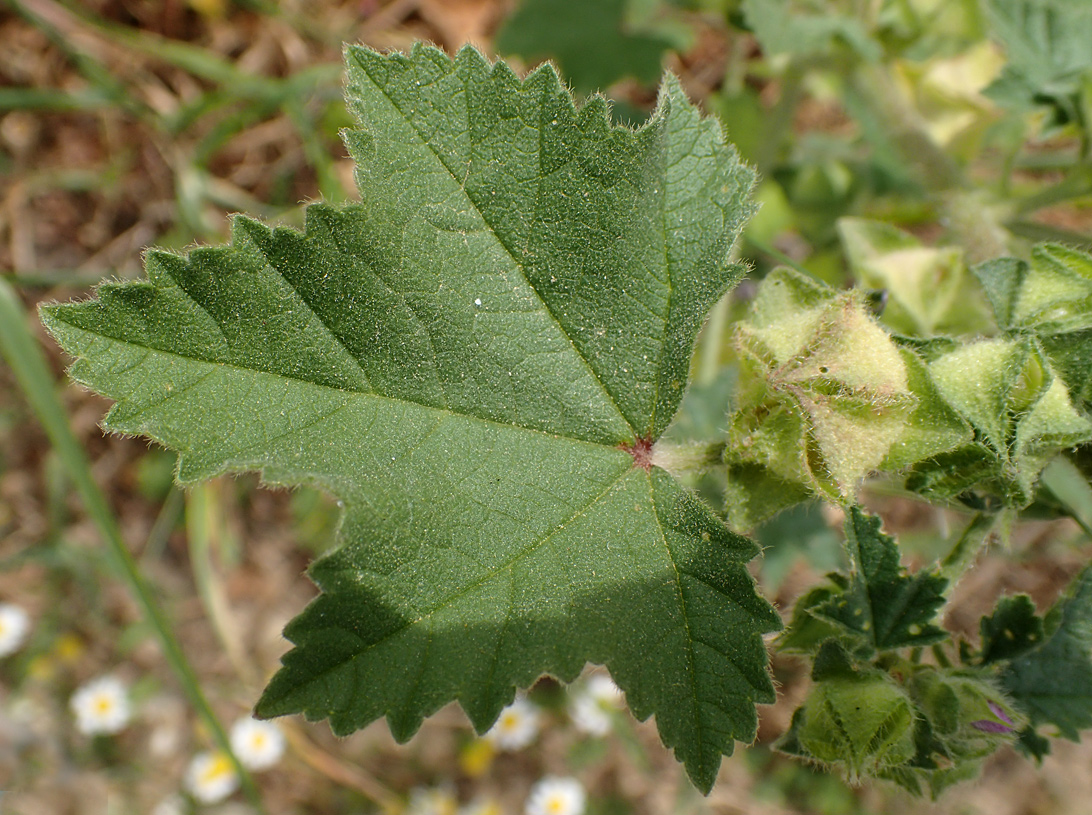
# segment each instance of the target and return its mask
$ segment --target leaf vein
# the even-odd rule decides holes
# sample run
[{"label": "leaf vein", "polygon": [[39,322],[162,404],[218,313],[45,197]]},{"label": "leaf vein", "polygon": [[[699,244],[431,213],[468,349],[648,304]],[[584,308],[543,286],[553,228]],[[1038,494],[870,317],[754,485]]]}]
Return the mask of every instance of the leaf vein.
[{"label": "leaf vein", "polygon": [[[436,159],[438,164],[445,170],[464,193],[468,201],[508,256],[526,284],[535,294],[544,312],[549,316],[596,383],[610,404],[636,436],[636,432],[586,356],[579,349],[557,315],[531,281],[515,253],[495,227],[486,217],[480,205],[465,188],[465,179],[460,181],[443,160],[439,152],[418,128],[411,117],[399,107],[396,101],[366,68],[358,62],[361,69],[369,78],[378,92],[386,99],[394,110],[413,128],[421,142]],[[467,177],[470,171],[470,161],[467,165]],[[464,84],[463,93],[467,92]],[[541,162],[541,152],[538,157]]]}]

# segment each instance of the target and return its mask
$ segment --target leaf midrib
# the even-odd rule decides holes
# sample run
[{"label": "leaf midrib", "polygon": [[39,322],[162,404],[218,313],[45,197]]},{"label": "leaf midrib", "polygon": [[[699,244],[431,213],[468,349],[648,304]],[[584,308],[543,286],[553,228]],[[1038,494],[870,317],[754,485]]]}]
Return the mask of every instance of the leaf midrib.
[{"label": "leaf midrib", "polygon": [[[142,345],[131,340],[100,333],[67,322],[61,315],[67,306],[62,305],[60,310],[52,312],[47,319],[55,324],[62,323],[69,331],[133,348],[152,356],[160,355],[211,368],[227,368],[260,377],[268,377],[276,381],[285,381],[345,395],[350,398],[371,398],[458,418],[470,422],[476,422],[509,431],[516,430],[551,439],[589,446],[601,450],[622,451],[618,446],[567,435],[555,433],[524,425],[506,422],[456,411],[449,408],[429,405],[374,391],[364,391],[337,387],[277,372],[265,371],[231,362],[187,356],[178,352]],[[120,403],[128,400],[128,396],[114,397],[104,383],[100,388],[85,379],[78,379],[82,384]],[[180,396],[185,391],[171,391],[163,400],[141,406],[141,410],[157,406]],[[89,359],[81,356],[77,359],[85,364],[91,363]]]}]

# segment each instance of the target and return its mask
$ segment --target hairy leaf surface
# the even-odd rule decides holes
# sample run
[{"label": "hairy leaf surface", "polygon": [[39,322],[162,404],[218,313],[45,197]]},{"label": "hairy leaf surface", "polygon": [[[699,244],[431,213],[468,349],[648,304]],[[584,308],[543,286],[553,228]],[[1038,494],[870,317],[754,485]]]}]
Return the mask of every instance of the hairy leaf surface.
[{"label": "hairy leaf surface", "polygon": [[812,609],[813,614],[863,638],[876,651],[929,644],[945,638],[946,634],[933,623],[943,601],[948,581],[934,571],[921,570],[911,577],[899,563],[899,551],[894,539],[882,533],[880,518],[866,514],[854,505],[847,516],[845,524],[846,546],[851,566],[851,579],[844,592],[833,596],[823,604]]},{"label": "hairy leaf surface", "polygon": [[1066,594],[1051,610],[1045,620],[1047,637],[1040,647],[1014,659],[1001,675],[1002,686],[1029,715],[1032,725],[1054,724],[1063,736],[1075,741],[1079,740],[1079,731],[1092,727],[1092,568],[1085,568],[1075,579]]},{"label": "hairy leaf surface", "polygon": [[343,208],[310,206],[303,234],[237,218],[230,246],[147,256],[148,281],[100,286],[95,301],[45,308],[43,320],[75,361],[73,377],[118,401],[104,423],[113,431],[147,435],[181,452],[179,477],[186,482],[227,471],[259,470],[269,483],[318,483],[345,503],[338,549],[314,564],[310,574],[323,592],[286,630],[292,649],[258,705],[264,717],[300,711],[344,734],[385,715],[396,738],[411,737],[424,718],[455,699],[482,732],[515,693],[546,672],[571,681],[588,661],[607,665],[638,718],[655,714],[660,731],[700,788],[711,788],[722,755],[756,731],[755,703],[774,700],[761,634],[780,626],[744,567],[757,547],[730,532],[711,511],[650,461],[650,447],[668,425],[682,397],[695,335],[708,308],[742,273],[726,257],[747,215],[751,178],[713,120],[703,120],[670,78],[650,123],[636,131],[611,126],[602,99],[578,110],[550,67],[522,80],[468,48],[454,59],[422,46],[407,56],[348,49],[348,100],[361,126],[346,135],[363,201]]},{"label": "hairy leaf surface", "polygon": [[1039,646],[1043,640],[1043,621],[1035,612],[1034,604],[1026,594],[1000,598],[991,616],[980,619],[981,652],[979,657],[981,664],[1009,661]]}]

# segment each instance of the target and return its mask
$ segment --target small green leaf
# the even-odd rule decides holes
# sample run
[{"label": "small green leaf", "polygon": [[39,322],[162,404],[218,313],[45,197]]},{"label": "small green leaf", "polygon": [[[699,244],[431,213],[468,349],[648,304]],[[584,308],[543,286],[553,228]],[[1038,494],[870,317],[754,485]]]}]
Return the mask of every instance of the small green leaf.
[{"label": "small green leaf", "polygon": [[962,249],[955,247],[927,248],[915,237],[888,224],[856,218],[843,218],[838,220],[838,230],[854,276],[863,286],[885,290],[889,298],[880,320],[895,331],[914,336],[929,337],[939,334],[978,334],[990,327],[985,306],[964,261]]},{"label": "small green leaf", "polygon": [[1063,125],[1077,118],[1075,107],[1082,80],[1092,69],[1092,57],[1087,44],[1092,40],[1092,7],[1084,0],[986,0],[984,6],[994,35],[1004,47],[1008,61],[1002,74],[985,92],[1001,103],[1020,109],[1047,103],[1053,108],[1052,125]]},{"label": "small green leaf", "polygon": [[1092,436],[1092,422],[1076,410],[1070,399],[1068,391],[1061,378],[1055,377],[1041,393],[1038,399],[1020,420],[1015,434],[1014,456],[1020,463],[1020,476],[1023,480],[1022,484],[1027,492],[1031,492],[1040,472],[1061,451],[1087,442]]},{"label": "small green leaf", "polygon": [[882,533],[880,519],[866,514],[854,505],[847,515],[845,524],[846,546],[851,568],[849,586],[812,610],[813,614],[859,637],[877,652],[938,642],[948,635],[932,622],[945,599],[946,580],[935,571],[922,570],[910,577],[899,563],[899,550],[894,539]]},{"label": "small green leaf", "polygon": [[823,54],[833,50],[849,49],[857,56],[867,60],[877,60],[882,54],[881,47],[869,34],[858,17],[850,14],[837,14],[831,8],[816,9],[815,4],[793,0],[743,0],[742,7],[746,21],[768,56],[787,54],[803,56]]},{"label": "small green leaf", "polygon": [[1039,245],[1033,249],[1031,267],[1022,280],[1018,297],[1013,310],[1014,325],[1037,328],[1043,333],[1056,333],[1092,327],[1092,258],[1085,254],[1060,245]]},{"label": "small green leaf", "polygon": [[731,533],[714,513],[652,462],[653,445],[672,419],[683,395],[696,334],[707,311],[743,273],[727,257],[746,217],[751,180],[715,121],[703,118],[669,77],[652,120],[638,131],[612,126],[601,98],[579,109],[550,66],[522,79],[468,47],[453,59],[429,46],[390,56],[350,46],[348,101],[361,127],[346,134],[363,202],[344,207],[310,206],[304,233],[236,218],[230,246],[148,255],[148,281],[102,285],[94,301],[45,307],[42,320],[75,361],[72,377],[118,401],[104,422],[111,431],[149,436],[180,452],[179,478],[187,482],[230,471],[258,470],[269,483],[319,485],[344,502],[338,547],[309,571],[323,592],[285,631],[295,645],[258,703],[263,717],[302,712],[345,735],[385,715],[396,739],[405,740],[439,707],[458,700],[479,732],[488,728],[516,691],[546,672],[571,681],[587,662],[606,664],[639,719],[654,715],[661,734],[702,790],[710,789],[723,755],[756,733],[756,704],[774,701],[762,634],[780,628],[779,615],[757,593],[745,564],[758,547]]},{"label": "small green leaf", "polygon": [[1080,730],[1092,727],[1092,568],[1087,568],[1076,577],[1063,598],[1051,609],[1045,620],[1046,638],[1039,647],[1014,658],[1001,674],[1001,683],[1016,703],[1028,713],[1033,726],[1053,725],[1067,738],[1077,742]]},{"label": "small green leaf", "polygon": [[660,76],[663,53],[674,46],[671,38],[646,27],[636,28],[628,8],[629,0],[522,0],[517,9],[497,34],[495,47],[501,54],[518,54],[531,59],[553,58],[578,92],[587,93],[606,89],[621,79],[632,77],[646,86],[655,83]]},{"label": "small green leaf", "polygon": [[1040,499],[1045,498],[1047,502],[1072,518],[1089,534],[1092,529],[1092,486],[1088,478],[1069,456],[1063,454],[1055,457],[1043,470],[1040,480]]},{"label": "small green leaf", "polygon": [[889,472],[901,470],[919,461],[932,458],[970,442],[973,437],[971,426],[943,398],[926,365],[915,353],[905,348],[900,348],[900,355],[906,370],[908,389],[917,399],[901,432],[888,449],[878,469]]},{"label": "small green leaf", "polygon": [[998,324],[1003,329],[1013,328],[1013,313],[1018,296],[1029,267],[1027,263],[1015,258],[998,258],[973,266],[972,271],[978,279],[986,294]]},{"label": "small green leaf", "polygon": [[1092,256],[1054,243],[1033,247],[1031,262],[1007,258],[986,263],[972,269],[986,290],[1000,325],[1009,331],[1034,334],[1056,373],[1064,380],[1073,398],[1081,405],[1088,406],[1092,399]]},{"label": "small green leaf", "polygon": [[842,594],[848,584],[843,575],[835,574],[829,576],[834,584],[816,586],[796,600],[790,622],[777,640],[778,651],[809,655],[817,653],[826,640],[837,638],[845,633],[841,627],[813,614],[813,610],[820,608]]},{"label": "small green leaf", "polygon": [[1003,453],[1007,451],[1011,431],[1008,407],[1009,398],[1031,354],[1031,349],[1026,343],[996,339],[976,342],[960,347],[930,364],[930,373],[944,399],[953,406],[979,431],[994,450]]},{"label": "small green leaf", "polygon": [[1041,645],[1044,638],[1043,620],[1036,614],[1034,605],[1028,595],[1018,595],[1000,599],[992,614],[980,620],[981,651],[979,659],[982,664],[1010,661]]}]

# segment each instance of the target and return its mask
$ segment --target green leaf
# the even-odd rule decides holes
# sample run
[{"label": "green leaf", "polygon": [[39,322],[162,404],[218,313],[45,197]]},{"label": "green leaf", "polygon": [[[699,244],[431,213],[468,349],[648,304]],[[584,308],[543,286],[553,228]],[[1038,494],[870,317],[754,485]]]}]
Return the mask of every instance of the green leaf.
[{"label": "green leaf", "polygon": [[1079,524],[1088,536],[1092,537],[1092,485],[1085,474],[1068,456],[1058,455],[1043,470],[1040,480],[1040,502],[1050,507],[1056,507],[1061,514],[1069,516]]},{"label": "green leaf", "polygon": [[516,11],[505,23],[496,37],[495,48],[503,54],[518,54],[532,59],[553,58],[578,92],[586,93],[606,89],[623,78],[632,77],[643,84],[653,84],[660,76],[662,55],[675,44],[670,38],[646,27],[635,26],[631,18],[628,0],[583,0],[575,3],[570,0],[522,0]]},{"label": "green leaf", "polygon": [[998,258],[974,266],[971,270],[980,282],[993,310],[998,325],[1003,329],[1013,328],[1013,313],[1018,296],[1029,267],[1027,263],[1015,258]]},{"label": "green leaf", "polygon": [[870,673],[860,675],[825,679],[813,687],[803,709],[803,720],[794,733],[799,745],[807,754],[825,763],[844,765],[852,782],[857,783],[862,776],[873,774],[884,768],[904,763],[915,754],[912,706],[905,692],[883,674]]},{"label": "green leaf", "polygon": [[1051,609],[1045,620],[1046,638],[1038,648],[1014,659],[1001,674],[1001,683],[1014,701],[1028,713],[1033,726],[1052,725],[1064,736],[1074,741],[1079,740],[1079,731],[1092,726],[1092,568],[1087,568],[1076,577],[1063,598]]},{"label": "green leaf", "polygon": [[943,602],[947,581],[935,571],[919,571],[911,577],[899,563],[899,551],[895,540],[880,531],[881,519],[866,514],[854,505],[848,513],[845,524],[846,546],[851,568],[850,581],[846,589],[810,611],[815,616],[835,624],[865,641],[877,652],[905,647],[926,645],[946,638],[945,632],[932,623]]},{"label": "green leaf", "polygon": [[841,14],[826,4],[819,8],[806,0],[743,0],[742,7],[746,21],[767,55],[789,54],[799,56],[814,56],[832,51],[849,50],[862,59],[873,61],[883,56],[881,46],[871,37],[857,15]]},{"label": "green leaf", "polygon": [[1012,430],[1008,409],[1011,394],[1028,361],[1031,351],[1026,343],[1002,340],[982,340],[961,347],[930,364],[930,372],[945,400],[959,411],[981,434],[989,445],[1001,455],[1007,450]]},{"label": "green leaf", "polygon": [[703,119],[669,77],[652,120],[638,131],[611,127],[602,99],[578,109],[549,66],[522,80],[468,47],[453,59],[428,46],[386,56],[356,46],[347,50],[348,99],[361,127],[346,134],[363,202],[341,208],[311,206],[304,234],[236,218],[230,246],[147,256],[148,282],[101,285],[96,301],[47,307],[42,319],[75,361],[72,376],[118,402],[104,422],[114,432],[147,435],[180,452],[179,478],[187,482],[228,471],[258,470],[269,483],[321,485],[345,503],[337,550],[313,564],[310,574],[323,592],[285,631],[295,644],[257,706],[263,717],[300,711],[344,735],[385,715],[396,738],[405,740],[439,707],[458,700],[479,732],[488,728],[516,691],[546,672],[571,681],[588,661],[607,665],[638,718],[651,716],[699,788],[710,789],[722,755],[756,732],[755,704],[774,701],[762,634],[781,627],[777,613],[758,596],[745,564],[758,547],[729,531],[709,509],[655,465],[655,441],[671,421],[682,396],[696,332],[708,309],[742,274],[726,258],[746,216],[751,178],[713,120]]},{"label": "green leaf", "polygon": [[1073,397],[1086,406],[1092,403],[1092,256],[1057,244],[1044,244],[1033,248],[1030,263],[1012,258],[1004,258],[982,264],[972,269],[987,293],[999,324],[1008,331],[1034,334],[1056,372],[1065,382]]},{"label": "green leaf", "polygon": [[1034,605],[1027,594],[1001,598],[991,615],[980,620],[980,634],[981,644],[980,663],[985,664],[1012,660],[1043,644],[1043,620],[1036,614]]},{"label": "green leaf", "polygon": [[1045,104],[1053,108],[1053,125],[1063,125],[1079,116],[1076,97],[1080,91],[1082,78],[1092,69],[1092,54],[1087,46],[1092,39],[1092,7],[1084,0],[986,0],[984,7],[994,35],[1004,47],[1008,61],[1002,74],[985,92],[999,102],[1018,109]]},{"label": "green leaf", "polygon": [[841,218],[838,222],[838,231],[854,276],[863,286],[885,290],[889,298],[880,320],[894,330],[913,336],[930,337],[939,334],[979,334],[989,327],[988,312],[973,279],[967,272],[962,249],[955,247],[926,247],[916,237],[888,224],[857,218]]},{"label": "green leaf", "polygon": [[1011,338],[986,339],[964,345],[931,361],[928,369],[942,397],[975,428],[978,439],[971,444],[918,465],[907,480],[907,487],[938,499],[950,498],[972,488],[996,496],[1005,507],[1020,509],[1031,503],[1040,472],[1060,452],[1092,440],[1092,422],[1074,405],[1064,380],[1056,376],[1049,360],[1031,336],[1016,334]]},{"label": "green leaf", "polygon": [[790,622],[777,639],[777,650],[788,653],[813,654],[817,652],[826,641],[837,638],[844,633],[842,628],[815,615],[813,611],[823,606],[844,592],[848,582],[841,574],[835,573],[830,575],[833,585],[820,585],[809,590],[796,601]]}]

